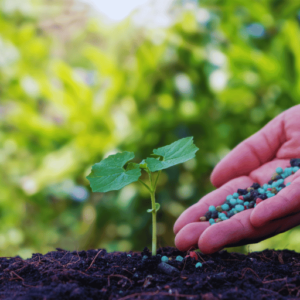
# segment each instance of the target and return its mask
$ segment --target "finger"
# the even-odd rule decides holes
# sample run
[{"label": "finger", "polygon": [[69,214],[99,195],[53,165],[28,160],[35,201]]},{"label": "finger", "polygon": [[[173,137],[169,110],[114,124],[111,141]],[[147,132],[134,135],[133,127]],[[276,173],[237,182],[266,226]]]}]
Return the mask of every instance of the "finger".
[{"label": "finger", "polygon": [[287,183],[295,181],[299,176],[300,178],[300,172],[296,172],[298,173],[295,173],[284,179],[284,184],[288,184]]},{"label": "finger", "polygon": [[290,167],[290,159],[274,159],[273,161],[267,162],[267,163],[252,171],[249,175],[249,177],[253,179],[253,180],[261,185],[265,184],[266,183],[271,180],[271,178],[276,171],[276,168],[280,167],[284,170],[286,167]]},{"label": "finger", "polygon": [[253,184],[253,180],[246,176],[241,176],[243,177],[236,178],[227,183],[220,188],[206,195],[202,198],[195,204],[191,206],[182,213],[176,221],[173,228],[174,233],[176,234],[186,225],[192,222],[200,221],[199,220],[200,217],[205,215],[208,210],[209,206],[213,205],[216,206],[224,204],[227,196],[236,192],[238,188],[247,188]]},{"label": "finger", "polygon": [[252,171],[258,168],[258,167],[275,158],[278,150],[285,141],[284,122],[284,116],[286,112],[283,112],[271,121],[259,131],[248,138],[239,144],[216,165],[211,175],[211,181],[215,187],[219,187],[229,180],[239,176],[248,175]]},{"label": "finger", "polygon": [[222,224],[218,223],[212,226],[207,230],[201,234],[198,240],[198,246],[201,252],[205,254],[212,253],[216,252],[228,245],[236,244],[247,237],[248,241],[252,239],[264,238],[269,234],[270,228],[266,227],[257,229],[252,226],[249,220],[252,209],[250,210],[242,211],[234,216],[228,220],[221,222]]},{"label": "finger", "polygon": [[[198,245],[200,250],[209,251],[215,251],[215,249],[225,245],[222,241],[225,240],[229,243],[237,242],[245,236],[249,236],[251,232],[255,231],[255,228],[251,224],[249,220],[250,214],[252,213],[248,210],[239,213],[227,220],[222,222],[211,225],[207,222],[197,222],[191,223],[182,228],[178,233],[175,238],[175,244],[178,249],[182,251],[185,251],[194,245]],[[204,235],[204,239],[201,237]]]},{"label": "finger", "polygon": [[[220,188],[210,193],[205,196],[197,203],[193,205],[182,213],[175,223],[173,229],[176,235],[179,231],[179,230],[189,223],[199,221],[200,217],[205,215],[210,205],[218,206],[224,204],[227,195],[235,193],[238,188],[246,188],[250,186],[255,182],[257,182],[262,185],[270,180],[277,167],[285,168],[290,166],[288,158],[281,160],[277,159],[266,164],[262,166],[259,169],[252,171],[249,177],[245,176],[240,177],[230,181],[224,185]],[[292,175],[285,179],[285,183],[293,181],[300,173],[296,173]]]},{"label": "finger", "polygon": [[181,251],[186,251],[193,247],[199,248],[198,247],[197,243],[199,238],[199,237],[205,229],[206,229],[211,225],[207,222],[192,222],[183,227],[175,237],[175,246]]},{"label": "finger", "polygon": [[254,227],[261,227],[265,225],[271,221],[291,215],[295,213],[300,212],[300,177],[297,173],[297,176],[292,182],[289,186],[283,189],[275,196],[265,200],[255,207],[251,213],[250,219],[251,223]]},{"label": "finger", "polygon": [[300,213],[296,213],[296,214],[271,222],[273,224],[269,225],[273,228],[278,227],[278,229],[274,232],[270,234],[263,237],[250,239],[246,238],[236,243],[226,245],[226,249],[228,247],[236,247],[245,245],[258,243],[262,241],[284,232],[299,225],[300,223]]},{"label": "finger", "polygon": [[200,249],[202,253],[207,254],[213,253],[222,249],[225,247],[233,247],[256,243],[269,238],[286,231],[300,224],[300,213],[299,213],[271,222],[265,226],[258,228],[253,227],[250,221],[250,216],[253,209],[250,209],[237,214],[228,220],[210,226],[207,222],[194,222],[187,225],[181,229],[175,238],[175,246],[181,251],[186,251],[191,248],[196,246]]},{"label": "finger", "polygon": [[[236,222],[231,224],[230,228],[223,227],[218,223],[212,226],[201,234],[198,241],[198,247],[203,254],[209,254],[214,253],[226,247],[233,247],[240,246],[257,243],[261,241],[272,237],[276,235],[284,232],[299,225],[300,223],[300,212],[293,215],[272,222],[266,226],[258,228],[251,227],[251,224],[244,219],[236,219]],[[233,227],[236,226],[237,228]]]},{"label": "finger", "polygon": [[[232,180],[223,185],[222,187],[208,194],[201,199],[195,204],[190,207],[182,213],[175,223],[173,229],[173,230],[176,235],[178,231],[186,225],[191,222],[199,221],[199,218],[207,212],[210,205],[218,206],[224,204],[226,198],[229,194],[233,194],[239,188],[243,189],[251,186],[254,181],[262,185],[268,182],[271,178],[275,171],[277,167],[281,167],[283,169],[290,166],[290,159],[274,159],[276,160],[267,163],[250,173],[249,177],[245,176],[240,177]],[[297,173],[292,175],[285,179],[285,183],[289,182],[293,180]]]}]

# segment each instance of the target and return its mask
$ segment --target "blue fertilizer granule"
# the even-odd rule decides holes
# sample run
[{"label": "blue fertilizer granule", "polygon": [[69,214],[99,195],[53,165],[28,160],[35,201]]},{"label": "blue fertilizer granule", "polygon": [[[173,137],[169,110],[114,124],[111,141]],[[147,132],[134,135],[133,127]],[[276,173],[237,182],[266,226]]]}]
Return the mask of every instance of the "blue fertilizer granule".
[{"label": "blue fertilizer granule", "polygon": [[166,256],[162,256],[161,259],[162,262],[168,262],[169,260],[170,259]]},{"label": "blue fertilizer granule", "polygon": [[184,258],[182,256],[178,256],[177,255],[176,260],[181,262],[181,260],[182,262]]}]

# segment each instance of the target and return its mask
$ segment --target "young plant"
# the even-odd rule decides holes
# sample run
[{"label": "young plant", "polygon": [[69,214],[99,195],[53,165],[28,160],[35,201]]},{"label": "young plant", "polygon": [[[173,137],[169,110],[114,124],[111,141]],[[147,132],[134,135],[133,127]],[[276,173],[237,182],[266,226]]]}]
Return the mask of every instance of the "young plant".
[{"label": "young plant", "polygon": [[[159,176],[162,170],[187,161],[195,157],[195,153],[199,150],[193,143],[193,137],[186,137],[188,138],[183,138],[169,145],[153,150],[153,154],[138,164],[139,163],[130,162],[134,157],[134,153],[130,152],[117,153],[117,154],[108,156],[107,158],[93,165],[91,173],[86,177],[89,181],[93,192],[106,192],[120,189],[131,183],[138,181],[149,191],[151,200],[151,208],[146,211],[152,214],[152,255],[156,255],[156,214],[160,207],[159,203],[155,202],[155,193]],[[149,185],[140,179],[142,169],[149,175]],[[155,179],[153,173],[157,172]]]}]

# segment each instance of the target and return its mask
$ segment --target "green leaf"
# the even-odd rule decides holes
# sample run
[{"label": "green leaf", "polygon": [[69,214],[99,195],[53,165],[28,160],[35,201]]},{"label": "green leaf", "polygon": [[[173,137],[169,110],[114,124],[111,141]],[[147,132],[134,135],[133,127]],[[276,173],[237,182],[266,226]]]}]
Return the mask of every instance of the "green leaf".
[{"label": "green leaf", "polygon": [[189,160],[194,157],[195,157],[195,153],[199,150],[193,143],[193,137],[188,137],[179,140],[167,146],[162,147],[154,150],[153,151],[155,155],[162,156],[164,160],[162,161],[155,158],[146,158],[146,162],[150,171],[153,172],[171,167],[172,166],[182,163]]},{"label": "green leaf", "polygon": [[155,203],[155,207],[156,213],[160,208],[160,204],[159,203]]},{"label": "green leaf", "polygon": [[[160,204],[159,203],[155,203],[155,211],[157,212],[160,208]],[[147,209],[148,214],[149,213],[152,213],[153,209]]]},{"label": "green leaf", "polygon": [[125,166],[126,171],[137,169],[141,168],[139,166],[139,164],[131,162],[129,162],[126,166],[126,168]]},{"label": "green leaf", "polygon": [[146,160],[142,160],[140,164],[139,165],[140,168],[143,169],[147,169],[147,165],[145,161]]},{"label": "green leaf", "polygon": [[105,192],[114,190],[118,190],[129,184],[138,180],[141,175],[141,169],[139,168],[139,164],[131,163],[128,164],[126,170],[122,167],[130,160],[134,158],[134,153],[130,152],[123,152],[108,156],[107,158],[98,163],[94,164],[92,168],[92,172],[86,177],[90,182],[91,187],[93,192]]},{"label": "green leaf", "polygon": [[158,158],[158,159],[162,158],[163,160],[163,156],[161,155],[154,154],[151,154],[149,155],[154,157],[152,158]]}]

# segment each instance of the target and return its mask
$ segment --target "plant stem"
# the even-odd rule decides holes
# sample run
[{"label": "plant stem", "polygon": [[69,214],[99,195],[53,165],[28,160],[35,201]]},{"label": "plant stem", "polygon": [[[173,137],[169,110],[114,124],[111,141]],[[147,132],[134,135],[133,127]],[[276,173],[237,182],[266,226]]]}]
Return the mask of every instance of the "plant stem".
[{"label": "plant stem", "polygon": [[148,169],[147,171],[148,173],[151,186],[152,189],[152,176],[150,171]]},{"label": "plant stem", "polygon": [[[156,231],[157,226],[156,221],[156,211],[155,194],[157,179],[157,177],[155,182],[153,185],[151,173],[152,172],[148,171],[151,186],[150,190],[151,189],[150,195],[151,197],[152,215],[152,256],[156,255],[157,240]],[[158,175],[159,177],[159,174]]]},{"label": "plant stem", "polygon": [[146,169],[147,174],[148,172],[150,183],[150,187],[140,179],[138,181],[144,185],[148,190],[150,193],[151,198],[152,214],[152,256],[156,255],[157,239],[156,233],[157,231],[156,216],[156,212],[155,193],[157,182],[159,176],[161,171],[159,171],[154,184],[153,185],[151,173],[150,171]]},{"label": "plant stem", "polygon": [[148,190],[150,193],[151,194],[152,193],[151,189],[147,184],[142,181],[143,180],[138,179],[138,181],[142,183]]},{"label": "plant stem", "polygon": [[155,192],[154,190],[151,194],[152,213],[152,256],[156,255],[156,245],[157,241],[156,232],[156,215],[155,198]]},{"label": "plant stem", "polygon": [[161,170],[159,170],[157,175],[153,189],[155,192],[156,188],[157,182],[161,172]]}]

